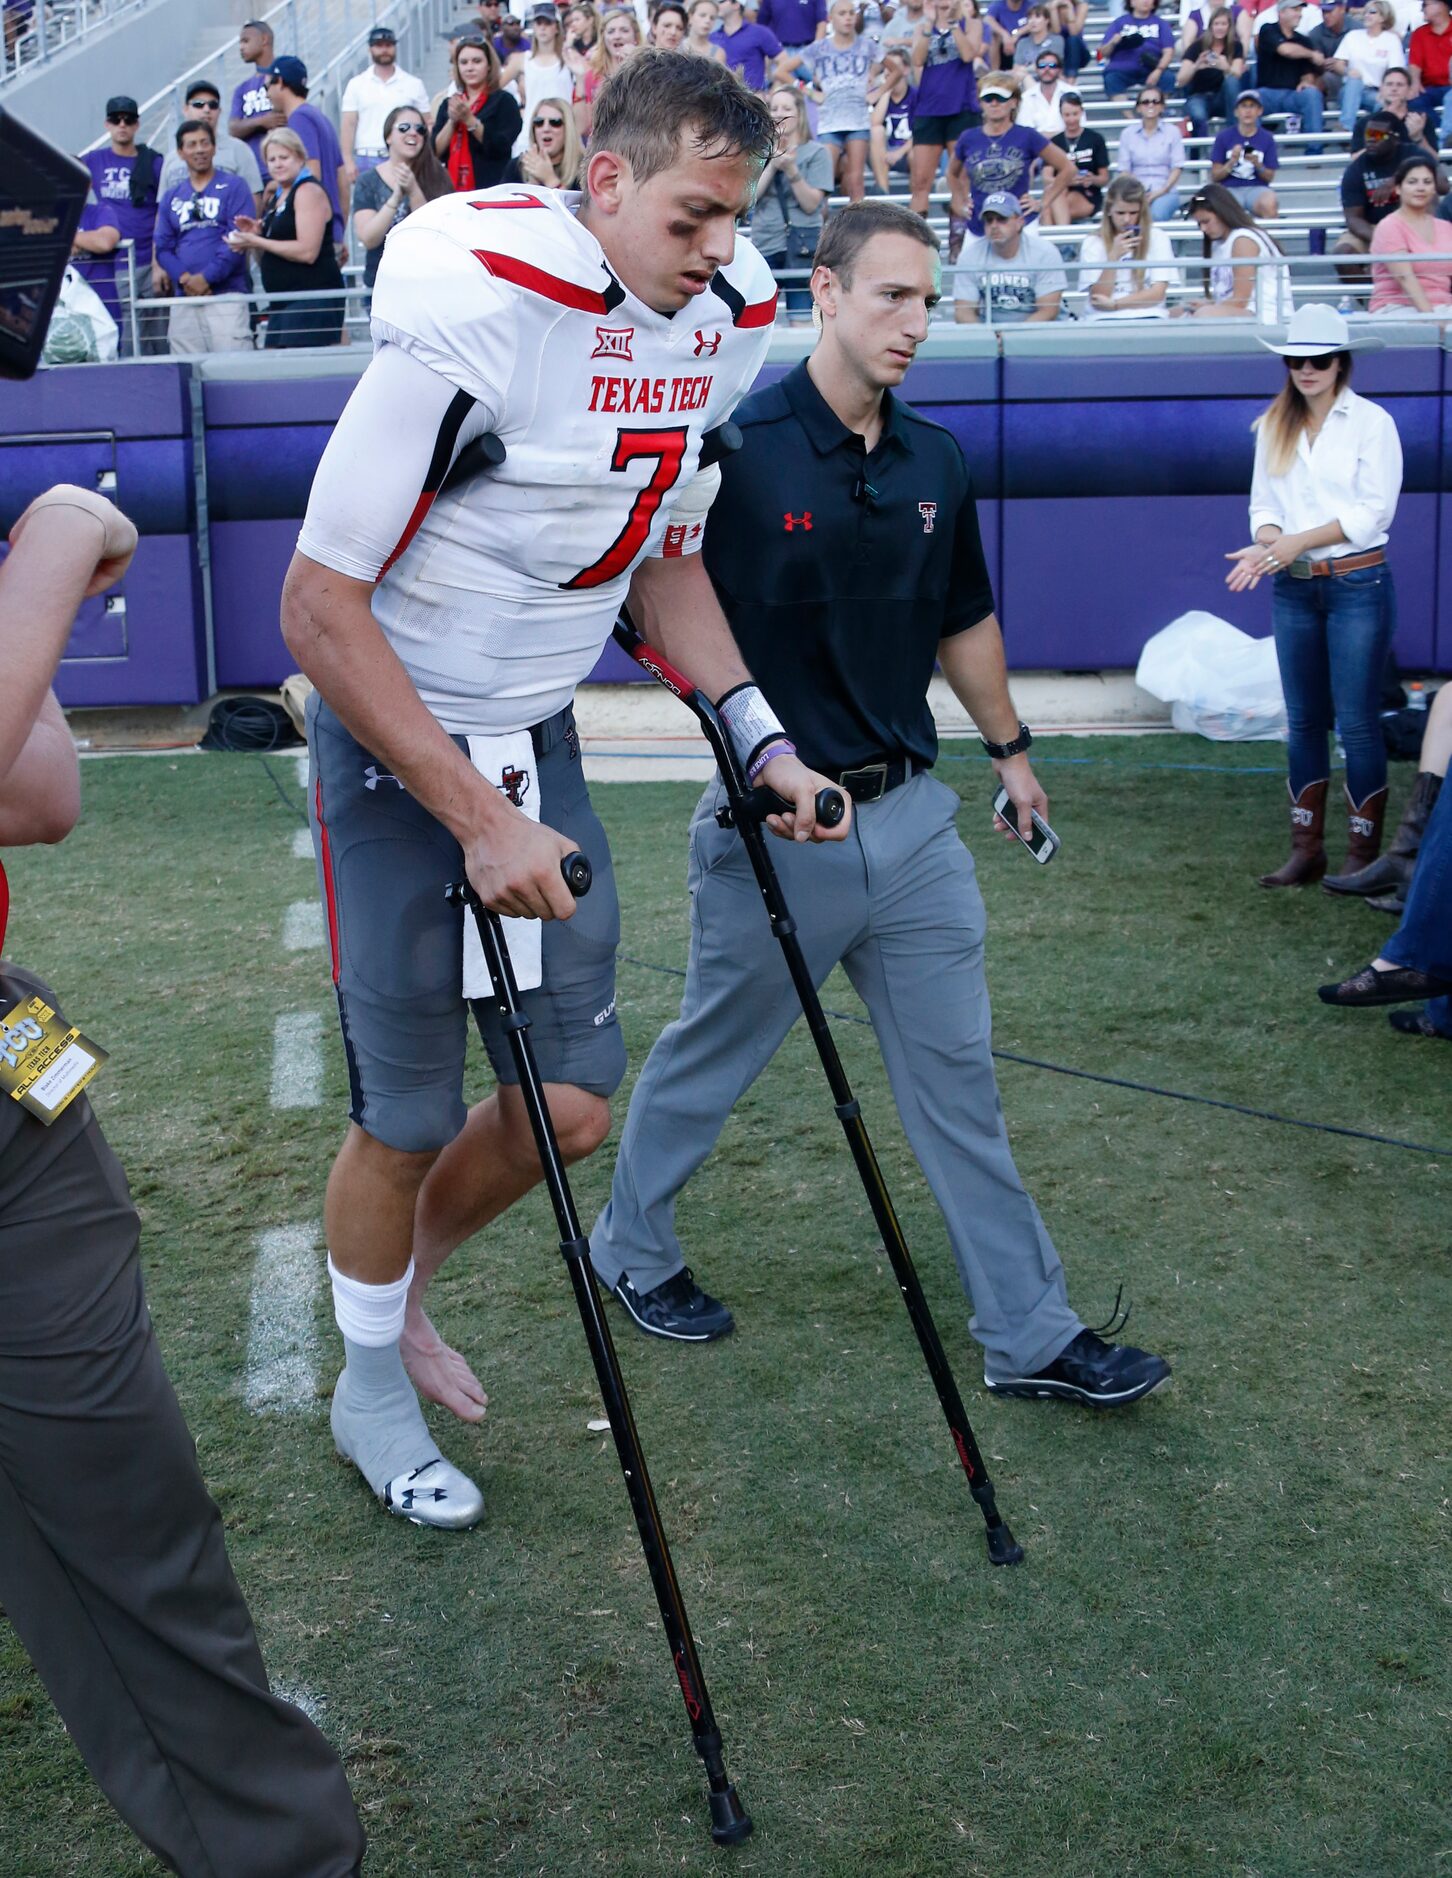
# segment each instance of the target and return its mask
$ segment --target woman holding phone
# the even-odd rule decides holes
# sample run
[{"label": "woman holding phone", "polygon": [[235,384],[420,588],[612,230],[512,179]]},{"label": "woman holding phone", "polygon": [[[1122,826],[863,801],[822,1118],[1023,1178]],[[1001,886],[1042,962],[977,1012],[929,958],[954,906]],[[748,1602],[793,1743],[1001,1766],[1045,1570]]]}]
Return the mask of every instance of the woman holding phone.
[{"label": "woman holding phone", "polygon": [[1401,488],[1402,454],[1396,427],[1388,413],[1350,390],[1353,342],[1344,316],[1322,302],[1296,311],[1282,345],[1261,341],[1285,360],[1286,384],[1257,423],[1250,514],[1251,545],[1230,552],[1227,586],[1244,592],[1273,577],[1272,625],[1289,720],[1288,755],[1292,853],[1280,868],[1259,878],[1266,888],[1310,885],[1327,874],[1324,837],[1333,724],[1345,747],[1349,850],[1337,881],[1368,866],[1379,854],[1387,794],[1387,757],[1379,718],[1380,680],[1396,621],[1395,592],[1385,549]]}]

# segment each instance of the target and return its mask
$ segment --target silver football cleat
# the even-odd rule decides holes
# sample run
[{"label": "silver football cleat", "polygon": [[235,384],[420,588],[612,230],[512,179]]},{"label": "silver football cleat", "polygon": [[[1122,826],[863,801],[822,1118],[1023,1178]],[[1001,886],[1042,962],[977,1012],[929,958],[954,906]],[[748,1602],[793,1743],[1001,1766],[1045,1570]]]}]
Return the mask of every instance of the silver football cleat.
[{"label": "silver football cleat", "polygon": [[446,1460],[440,1458],[386,1483],[380,1497],[389,1512],[419,1525],[455,1529],[469,1528],[484,1516],[484,1498],[478,1486]]}]

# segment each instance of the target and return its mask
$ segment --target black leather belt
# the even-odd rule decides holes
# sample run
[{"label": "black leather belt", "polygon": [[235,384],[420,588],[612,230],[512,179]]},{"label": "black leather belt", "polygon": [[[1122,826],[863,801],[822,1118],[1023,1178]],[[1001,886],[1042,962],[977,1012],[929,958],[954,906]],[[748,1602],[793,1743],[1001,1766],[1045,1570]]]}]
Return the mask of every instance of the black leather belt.
[{"label": "black leather belt", "polygon": [[824,766],[821,772],[844,789],[855,803],[873,802],[905,783],[918,771],[912,760],[899,758],[843,769]]}]

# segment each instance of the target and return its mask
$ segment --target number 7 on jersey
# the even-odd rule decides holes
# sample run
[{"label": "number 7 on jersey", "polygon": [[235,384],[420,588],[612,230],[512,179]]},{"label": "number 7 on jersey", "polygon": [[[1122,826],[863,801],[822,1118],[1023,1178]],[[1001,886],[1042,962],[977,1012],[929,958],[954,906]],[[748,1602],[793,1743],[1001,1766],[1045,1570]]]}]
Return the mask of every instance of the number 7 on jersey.
[{"label": "number 7 on jersey", "polygon": [[623,573],[637,556],[646,539],[664,497],[678,479],[689,435],[685,428],[665,430],[618,430],[610,467],[613,472],[622,472],[636,459],[655,458],[655,467],[647,483],[636,495],[620,534],[596,562],[560,585],[567,590],[589,589],[606,583]]}]

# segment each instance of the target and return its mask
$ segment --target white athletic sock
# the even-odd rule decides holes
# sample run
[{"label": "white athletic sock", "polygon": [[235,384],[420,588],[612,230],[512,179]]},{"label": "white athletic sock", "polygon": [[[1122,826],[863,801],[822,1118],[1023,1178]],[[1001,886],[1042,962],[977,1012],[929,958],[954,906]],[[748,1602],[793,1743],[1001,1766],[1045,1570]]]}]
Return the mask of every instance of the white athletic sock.
[{"label": "white athletic sock", "polygon": [[399,1348],[408,1288],[413,1274],[412,1262],[401,1280],[386,1285],[368,1285],[339,1273],[329,1256],[336,1317],[344,1338],[346,1366],[334,1390],[331,1414],[332,1431],[339,1451],[358,1466],[373,1491],[381,1496],[388,1482],[442,1458],[430,1435],[416,1395],[404,1369]]}]

